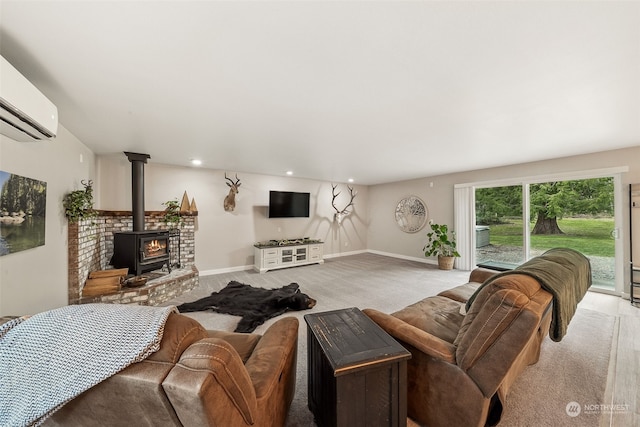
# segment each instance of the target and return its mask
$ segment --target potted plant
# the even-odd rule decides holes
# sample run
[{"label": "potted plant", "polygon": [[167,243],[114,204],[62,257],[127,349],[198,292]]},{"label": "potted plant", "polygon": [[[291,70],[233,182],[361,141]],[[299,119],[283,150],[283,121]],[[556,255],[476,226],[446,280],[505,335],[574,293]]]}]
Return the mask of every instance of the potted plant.
[{"label": "potted plant", "polygon": [[170,230],[174,230],[178,228],[182,225],[182,219],[180,213],[180,208],[179,204],[177,200],[170,200],[161,204],[166,207],[164,213],[163,219],[166,224]]},{"label": "potted plant", "polygon": [[460,256],[456,249],[455,232],[450,233],[446,224],[441,225],[434,223],[430,223],[431,231],[427,235],[428,241],[423,248],[425,256],[438,256],[438,264],[440,269],[449,270],[453,268],[453,263],[455,258]]},{"label": "potted plant", "polygon": [[75,190],[65,195],[63,199],[63,206],[65,210],[65,214],[70,223],[75,223],[83,219],[96,217],[99,213],[93,209],[93,191],[92,186],[93,182],[91,180],[87,181],[80,181],[85,188],[84,190]]}]

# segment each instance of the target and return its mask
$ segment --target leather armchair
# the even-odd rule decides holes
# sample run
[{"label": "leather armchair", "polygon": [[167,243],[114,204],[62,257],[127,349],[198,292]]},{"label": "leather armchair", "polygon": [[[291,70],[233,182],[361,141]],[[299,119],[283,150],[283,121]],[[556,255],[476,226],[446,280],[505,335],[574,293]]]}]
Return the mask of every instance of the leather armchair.
[{"label": "leather armchair", "polygon": [[298,330],[298,319],[288,316],[277,321],[262,335],[205,330],[196,320],[174,312],[167,320],[160,349],[142,362],[134,364],[90,389],[62,407],[44,424],[51,426],[86,426],[90,425],[113,426],[133,425],[140,426],[283,426],[295,391]]},{"label": "leather armchair", "polygon": [[467,313],[463,309],[467,300],[486,278],[495,273],[478,270],[471,273],[470,282],[418,302],[390,315],[371,309],[362,310],[413,354],[408,363],[408,415],[417,422],[430,427],[455,425],[474,426],[494,425],[499,421],[504,401],[511,385],[526,366],[537,362],[541,343],[548,331],[551,320],[552,295],[540,287],[538,281],[527,275],[515,274],[497,278],[480,290]]}]

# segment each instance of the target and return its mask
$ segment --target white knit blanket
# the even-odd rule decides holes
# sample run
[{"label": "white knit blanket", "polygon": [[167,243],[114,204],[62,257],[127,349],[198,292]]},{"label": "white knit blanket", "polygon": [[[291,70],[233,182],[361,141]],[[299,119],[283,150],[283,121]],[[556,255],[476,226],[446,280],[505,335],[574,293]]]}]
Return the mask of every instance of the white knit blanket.
[{"label": "white knit blanket", "polygon": [[69,306],[37,314],[28,318],[18,318],[0,326],[0,426],[13,427],[39,425],[61,407],[78,395],[130,365],[144,359],[159,349],[166,320],[175,307],[152,307],[114,304],[87,304]]}]

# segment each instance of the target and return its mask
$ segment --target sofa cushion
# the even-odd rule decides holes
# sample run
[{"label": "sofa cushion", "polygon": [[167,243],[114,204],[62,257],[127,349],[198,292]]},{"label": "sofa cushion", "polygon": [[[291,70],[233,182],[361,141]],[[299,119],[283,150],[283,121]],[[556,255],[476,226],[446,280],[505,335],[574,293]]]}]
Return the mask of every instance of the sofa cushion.
[{"label": "sofa cushion", "polygon": [[454,342],[457,347],[456,357],[458,365],[464,370],[468,369],[487,351],[506,329],[512,326],[514,319],[518,317],[524,306],[530,301],[528,297],[516,290],[510,289],[495,289],[494,292],[488,292],[485,300],[474,308],[475,304],[465,318]]},{"label": "sofa cushion", "polygon": [[[482,284],[491,277],[495,276],[499,272],[483,268],[476,268],[470,273],[469,282],[441,292],[438,295],[446,297],[457,301],[466,303]],[[463,313],[467,311],[464,309]]]},{"label": "sofa cushion", "polygon": [[207,331],[209,338],[218,338],[227,341],[238,353],[244,364],[252,354],[254,349],[261,337],[261,335],[257,334],[239,333],[223,331]]},{"label": "sofa cushion", "polygon": [[[512,307],[518,310],[525,304],[529,302],[532,296],[539,292],[541,288],[537,280],[525,275],[514,274],[501,277],[484,287],[476,297],[467,313],[459,331],[458,337],[455,340],[455,345],[459,346],[474,322],[477,316],[482,312],[491,316],[492,321],[500,322],[498,313],[493,313],[485,305],[490,300],[497,306],[492,309],[495,310],[499,305],[507,308]],[[493,296],[501,290],[512,292],[501,293],[497,298]],[[479,326],[485,328],[487,326],[478,322]],[[471,335],[476,336],[478,331],[476,331]]]},{"label": "sofa cushion", "polygon": [[466,303],[468,299],[472,296],[482,283],[470,282],[441,292],[437,295],[446,297],[459,302]]},{"label": "sofa cushion", "polygon": [[402,320],[407,323],[450,343],[454,343],[464,316],[460,312],[463,303],[443,296],[432,296],[424,299],[406,307],[403,309],[392,314],[395,317]]}]

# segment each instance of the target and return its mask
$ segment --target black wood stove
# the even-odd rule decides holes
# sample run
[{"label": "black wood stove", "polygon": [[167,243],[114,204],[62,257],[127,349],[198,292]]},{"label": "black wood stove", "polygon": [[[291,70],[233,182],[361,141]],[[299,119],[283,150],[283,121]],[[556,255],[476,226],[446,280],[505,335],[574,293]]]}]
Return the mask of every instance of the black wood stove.
[{"label": "black wood stove", "polygon": [[140,275],[145,272],[161,269],[166,264],[170,272],[170,245],[168,231],[145,231],[144,193],[144,165],[150,156],[145,154],[125,152],[132,165],[132,205],[133,231],[127,232],[114,233],[114,252],[110,263],[116,268],[128,268],[130,274]]},{"label": "black wood stove", "polygon": [[145,272],[161,269],[166,264],[169,268],[170,262],[170,256],[169,233],[166,231],[134,231],[114,234],[114,254],[112,259],[112,263],[115,268],[129,268],[129,273],[138,276]]}]

